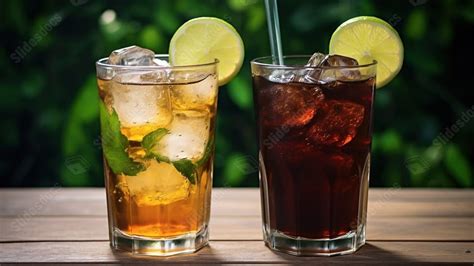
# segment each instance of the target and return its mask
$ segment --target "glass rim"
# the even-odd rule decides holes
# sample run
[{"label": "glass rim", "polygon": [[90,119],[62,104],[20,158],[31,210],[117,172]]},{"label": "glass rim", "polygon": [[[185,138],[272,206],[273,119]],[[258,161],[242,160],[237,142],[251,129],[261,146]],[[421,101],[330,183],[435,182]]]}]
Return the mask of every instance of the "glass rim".
[{"label": "glass rim", "polygon": [[[171,69],[175,70],[184,69],[195,68],[206,67],[216,65],[220,62],[219,61],[216,57],[213,62],[197,64],[188,65],[170,66],[160,66],[156,65],[146,66],[135,66],[121,65],[117,65],[106,63],[104,62],[108,60],[108,57],[104,57],[96,61],[96,67],[105,68],[111,68],[123,70],[149,70],[158,69],[162,70]],[[169,58],[169,54],[155,54],[154,58],[158,59],[165,58]]]},{"label": "glass rim", "polygon": [[[266,56],[260,57],[254,59],[250,61],[251,64],[256,66],[269,68],[280,69],[292,70],[299,69],[350,69],[363,68],[368,67],[375,66],[379,63],[375,59],[370,63],[360,65],[352,66],[314,66],[296,65],[292,66],[284,65],[278,65],[271,63],[265,63],[261,61],[266,60],[272,60],[275,56]],[[289,55],[287,56],[283,56],[283,59],[287,59],[308,58],[308,59],[313,55]]]}]

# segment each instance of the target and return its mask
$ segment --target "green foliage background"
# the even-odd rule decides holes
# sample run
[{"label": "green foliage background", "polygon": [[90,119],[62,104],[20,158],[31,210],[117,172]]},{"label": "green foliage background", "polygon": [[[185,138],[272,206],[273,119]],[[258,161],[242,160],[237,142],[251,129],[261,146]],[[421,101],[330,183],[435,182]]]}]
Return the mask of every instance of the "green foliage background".
[{"label": "green foliage background", "polygon": [[[149,48],[159,53],[166,53],[169,41],[175,30],[188,19],[200,16],[215,16],[226,20],[236,27],[244,41],[246,52],[244,65],[238,76],[229,84],[220,89],[217,131],[214,186],[258,186],[258,175],[254,168],[257,156],[249,61],[253,58],[270,54],[263,1],[256,0],[96,1],[81,0],[61,1],[5,1],[0,2],[0,31],[1,35],[0,62],[2,73],[0,80],[0,106],[2,121],[0,175],[0,186],[49,186],[56,183],[66,186],[98,186],[103,185],[98,113],[98,102],[94,62],[118,48],[134,44]],[[349,1],[279,0],[284,54],[307,54],[317,51],[327,52],[329,39],[333,31],[342,22],[357,15],[375,15],[389,22],[399,31],[405,46],[405,63],[401,72],[393,82],[376,93],[375,116],[371,186],[473,187],[474,118],[470,117],[446,143],[433,142],[469,110],[473,110],[472,73],[473,47],[474,1],[435,1],[421,0],[399,1]],[[34,39],[34,44],[18,61],[19,48]],[[103,15],[106,10],[113,10],[116,15],[115,20],[107,20]],[[60,21],[54,26],[51,21],[58,16]]]}]

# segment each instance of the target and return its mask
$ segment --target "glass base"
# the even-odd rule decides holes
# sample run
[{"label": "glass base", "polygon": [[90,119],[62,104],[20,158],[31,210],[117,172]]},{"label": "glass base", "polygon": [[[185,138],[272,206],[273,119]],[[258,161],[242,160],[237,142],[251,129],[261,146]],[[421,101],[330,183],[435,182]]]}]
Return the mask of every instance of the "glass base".
[{"label": "glass base", "polygon": [[165,256],[169,256],[181,254],[187,254],[195,252],[207,245],[209,240],[208,227],[206,226],[197,233],[190,233],[171,238],[152,238],[129,235],[116,228],[112,234],[111,245],[113,249],[130,252],[134,255]]},{"label": "glass base", "polygon": [[301,237],[292,237],[284,234],[276,230],[266,230],[264,227],[264,239],[266,246],[276,251],[298,256],[330,256],[350,254],[355,252],[358,249],[365,244],[365,226],[360,226],[358,231],[351,231],[344,235],[333,239],[313,239]]}]

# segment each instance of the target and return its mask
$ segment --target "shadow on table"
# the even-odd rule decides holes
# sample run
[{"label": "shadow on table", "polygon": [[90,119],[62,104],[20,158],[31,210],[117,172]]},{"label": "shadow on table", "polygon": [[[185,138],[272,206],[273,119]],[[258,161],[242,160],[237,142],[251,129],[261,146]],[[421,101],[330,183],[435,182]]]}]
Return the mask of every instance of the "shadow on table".
[{"label": "shadow on table", "polygon": [[[294,256],[279,252],[273,251],[263,245],[263,240],[261,246],[256,249],[256,254],[260,254],[256,257],[249,257],[244,254],[240,254],[240,256],[229,256],[222,251],[212,247],[212,244],[203,248],[196,253],[166,257],[140,256],[135,255],[125,252],[113,251],[112,253],[117,263],[126,264],[131,263],[135,264],[148,263],[199,264],[230,263],[255,263],[288,264],[299,263],[306,264],[318,262],[324,264],[355,263],[364,264],[387,263],[392,263],[401,264],[407,262],[414,263],[405,257],[377,246],[377,242],[369,243],[365,245],[354,254],[348,255],[330,257],[302,256]],[[227,249],[224,252],[235,252],[240,250],[233,249]]]},{"label": "shadow on table", "polygon": [[319,262],[324,264],[329,263],[360,263],[364,264],[381,263],[395,263],[414,262],[400,255],[384,249],[379,247],[377,247],[376,243],[367,243],[357,251],[354,254],[338,256],[329,257],[307,256],[294,256],[283,253],[282,252],[272,251],[275,255],[279,257],[283,262],[286,261],[289,263],[294,263],[298,262],[300,263]]},{"label": "shadow on table", "polygon": [[187,254],[182,254],[174,256],[156,256],[136,255],[132,255],[131,253],[123,251],[111,250],[112,253],[117,263],[124,264],[133,263],[131,264],[150,263],[166,263],[181,264],[185,265],[192,262],[193,265],[203,263],[201,264],[216,263],[221,263],[227,259],[224,257],[219,257],[215,251],[212,247],[212,245],[209,245],[202,248],[195,253]]}]

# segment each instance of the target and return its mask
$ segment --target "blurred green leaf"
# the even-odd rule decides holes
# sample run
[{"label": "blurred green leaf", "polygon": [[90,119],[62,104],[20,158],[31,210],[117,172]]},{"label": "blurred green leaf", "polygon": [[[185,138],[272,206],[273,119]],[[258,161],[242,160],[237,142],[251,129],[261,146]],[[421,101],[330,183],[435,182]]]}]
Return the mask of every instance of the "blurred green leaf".
[{"label": "blurred green leaf", "polygon": [[139,45],[143,47],[148,48],[155,51],[157,53],[168,53],[165,51],[158,51],[158,49],[164,42],[162,35],[155,26],[150,25],[143,28],[143,29],[140,35],[139,40]]},{"label": "blurred green leaf", "polygon": [[[295,30],[302,32],[307,32],[335,22],[342,22],[350,17],[349,13],[351,12],[351,3],[348,1],[339,2],[336,4],[330,2],[324,3],[318,3],[314,1],[310,1],[312,2],[307,2],[296,5],[295,10],[290,18],[290,20]],[[310,50],[313,52],[315,50]]]},{"label": "blurred green leaf", "polygon": [[432,171],[429,176],[424,182],[419,184],[419,186],[439,187],[452,187],[455,185],[452,180],[449,179],[445,172],[441,171]]},{"label": "blurred green leaf", "polygon": [[242,11],[249,8],[249,6],[250,6],[258,2],[258,0],[227,0],[227,2],[230,7],[231,8],[236,11]]},{"label": "blurred green leaf", "polygon": [[373,2],[369,0],[362,0],[355,2],[360,5],[360,10],[362,14],[373,14],[376,12],[375,7]]},{"label": "blurred green leaf", "polygon": [[164,6],[159,7],[156,14],[156,18],[160,26],[168,33],[173,34],[177,30],[180,25],[180,23],[175,14],[175,13],[172,12],[171,8],[167,5],[168,1],[162,1],[164,2],[160,2],[160,4],[164,4]]},{"label": "blurred green leaf", "polygon": [[380,140],[378,144],[379,146],[380,144],[380,149],[386,153],[396,153],[400,151],[403,147],[402,146],[402,140],[398,132],[390,129],[386,131],[380,136]]},{"label": "blurred green leaf", "polygon": [[23,80],[22,84],[21,82],[21,87],[22,93],[25,98],[33,98],[37,96],[40,93],[44,86],[44,79],[38,72],[34,72],[30,75],[29,75],[27,79]]},{"label": "blurred green leaf", "polygon": [[[465,19],[472,23],[474,23],[474,2],[472,1],[467,1],[467,6],[461,5],[458,10],[460,15]],[[453,3],[455,3],[454,1]]]},{"label": "blurred green leaf", "polygon": [[460,150],[458,146],[454,144],[449,144],[446,149],[445,159],[444,161],[447,168],[450,172],[455,178],[458,183],[464,187],[468,187],[472,186],[472,174],[469,162]]},{"label": "blurred green leaf", "polygon": [[45,131],[53,132],[59,128],[61,123],[63,120],[64,114],[58,109],[54,107],[50,107],[50,108],[43,110],[42,111],[38,118],[37,122],[38,126],[45,129]]},{"label": "blurred green leaf", "polygon": [[[101,23],[101,29],[103,33],[105,38],[112,42],[118,42],[118,41],[123,39],[128,35],[133,32],[137,29],[134,25],[122,22],[117,19],[107,23]],[[135,39],[134,42],[136,42]]]},{"label": "blurred green leaf", "polygon": [[[73,104],[67,121],[66,126],[63,150],[68,154],[78,150],[81,145],[88,141],[83,138],[85,138],[86,134],[82,134],[85,126],[90,122],[97,120],[98,123],[98,97],[96,79],[94,76],[90,76],[79,90],[79,94]],[[91,145],[92,141],[86,143]]]},{"label": "blurred green leaf", "polygon": [[417,40],[424,38],[427,28],[427,17],[426,13],[423,9],[417,8],[419,9],[413,9],[413,10],[408,17],[407,20],[405,27],[406,36],[412,39]]},{"label": "blurred green leaf", "polygon": [[430,164],[435,164],[439,162],[442,159],[443,155],[443,148],[439,146],[435,145],[432,145],[426,149],[423,155],[424,158],[429,161]]},{"label": "blurred green leaf", "polygon": [[223,172],[223,176],[225,180],[224,184],[227,186],[235,186],[239,184],[245,177],[245,173],[244,169],[249,166],[247,166],[245,158],[248,158],[241,153],[231,153],[226,159],[225,166]]},{"label": "blurred green leaf", "polygon": [[242,78],[242,74],[236,76],[229,84],[227,89],[228,91],[229,96],[235,104],[239,106],[240,108],[245,109],[247,110],[251,108],[253,104],[252,99],[252,88],[247,79]]},{"label": "blurred green leaf", "polygon": [[430,51],[428,51],[422,47],[418,47],[406,52],[405,51],[407,64],[408,63],[412,64],[414,68],[420,71],[426,75],[433,75],[437,74],[442,73],[443,65],[439,62],[440,58],[430,56]]},{"label": "blurred green leaf", "polygon": [[95,154],[98,148],[93,145],[93,139],[87,129],[92,125],[98,125],[99,120],[98,115],[98,96],[95,76],[90,76],[79,90],[79,93],[72,105],[71,109],[67,118],[63,138],[63,166],[61,169],[61,181],[63,185],[70,186],[79,186],[88,184],[89,180],[92,176],[87,175],[87,171],[83,173],[76,173],[72,172],[67,169],[67,162],[69,158],[79,156],[90,164],[98,163]]},{"label": "blurred green leaf", "polygon": [[[239,156],[256,153],[255,126],[249,60],[270,54],[270,49],[263,1],[249,0],[120,1],[116,2],[90,1],[77,7],[66,1],[56,3],[19,1],[0,1],[1,32],[0,65],[3,71],[0,83],[0,106],[5,122],[1,144],[3,157],[0,166],[0,173],[8,178],[0,179],[1,186],[46,186],[58,181],[64,186],[98,186],[103,185],[98,117],[94,62],[118,48],[136,44],[153,49],[158,53],[166,52],[173,33],[185,21],[200,16],[215,16],[226,20],[236,28],[245,43],[245,60],[242,70],[234,81],[220,90],[217,122],[214,185],[258,186],[257,172],[246,174],[246,161]],[[422,5],[414,6],[407,2],[363,0],[357,1],[326,1],[301,0],[296,1],[278,1],[284,54],[308,54],[318,50],[326,53],[330,36],[340,23],[354,16],[373,15],[389,21],[398,31],[406,49],[403,69],[391,83],[376,93],[374,109],[373,147],[371,186],[391,186],[393,182],[400,182],[401,186],[473,187],[472,172],[474,123],[470,122],[442,147],[434,147],[432,141],[471,104],[473,96],[469,78],[472,72],[469,64],[474,22],[474,1],[429,0]],[[24,44],[47,26],[48,20],[56,14],[62,14],[61,23],[47,31],[46,35],[31,48]],[[413,173],[406,164],[410,158],[425,160],[429,167],[424,171]],[[76,171],[81,162],[88,166],[82,171]],[[447,150],[449,145],[455,145],[454,152]],[[226,183],[228,173],[232,182]]]},{"label": "blurred green leaf", "polygon": [[7,147],[11,147],[14,148],[18,145],[19,145],[20,136],[17,124],[12,120],[4,120],[3,122],[2,120],[3,127],[8,129],[4,134],[2,137],[5,139],[4,145]]},{"label": "blurred green leaf", "polygon": [[439,41],[443,43],[448,43],[452,40],[453,36],[453,32],[452,28],[453,28],[451,21],[447,20],[444,20],[440,25],[438,29],[438,31]]},{"label": "blurred green leaf", "polygon": [[262,6],[255,6],[251,8],[249,8],[248,14],[248,18],[246,26],[246,29],[251,32],[255,32],[262,28],[265,24],[266,20],[265,14]]},{"label": "blurred green leaf", "polygon": [[5,10],[2,14],[2,16],[5,15],[6,17],[5,21],[8,23],[11,23],[15,30],[21,34],[25,33],[27,28],[28,22],[28,17],[24,11],[25,9],[25,5],[29,5],[28,4],[20,1],[6,1],[3,3],[7,6],[2,6],[2,9]]}]

